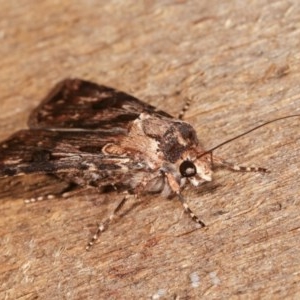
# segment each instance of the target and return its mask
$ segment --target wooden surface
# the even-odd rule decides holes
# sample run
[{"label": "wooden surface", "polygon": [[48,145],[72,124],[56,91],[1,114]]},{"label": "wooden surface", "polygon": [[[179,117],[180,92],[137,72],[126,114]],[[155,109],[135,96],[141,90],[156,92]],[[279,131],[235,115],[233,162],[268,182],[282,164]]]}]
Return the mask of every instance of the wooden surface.
[{"label": "wooden surface", "polygon": [[[213,182],[197,190],[190,188],[184,193],[193,209],[207,225],[207,230],[199,229],[182,211],[181,205],[175,200],[166,200],[158,196],[149,196],[106,231],[89,253],[84,249],[98,222],[112,211],[120,197],[115,193],[108,195],[86,192],[63,200],[57,199],[25,206],[17,185],[7,192],[8,187],[2,189],[0,229],[0,299],[251,299],[295,299],[300,297],[300,288],[299,145],[299,118],[277,122],[218,149],[215,153],[240,164],[264,166],[271,170],[270,174],[242,174],[218,171]],[[1,1],[0,20],[0,93],[1,97],[0,136],[2,140],[18,129],[25,127],[28,115],[56,82],[66,77],[80,77],[123,90],[174,115],[180,111],[186,97],[193,101],[186,118],[197,130],[199,137],[207,149],[260,123],[274,118],[300,112],[300,9],[297,1],[252,1],[246,6],[243,1],[147,1]]]}]

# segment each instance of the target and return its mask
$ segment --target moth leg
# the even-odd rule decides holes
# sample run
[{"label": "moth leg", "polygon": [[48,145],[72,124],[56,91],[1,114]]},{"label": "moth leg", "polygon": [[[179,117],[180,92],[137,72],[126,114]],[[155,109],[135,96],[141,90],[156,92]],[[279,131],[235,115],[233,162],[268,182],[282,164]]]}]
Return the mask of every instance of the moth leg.
[{"label": "moth leg", "polygon": [[[70,182],[68,187],[65,188],[59,195],[64,198],[70,197],[82,192],[83,188],[75,183],[71,182]],[[84,189],[88,189],[89,187],[84,188]]]},{"label": "moth leg", "polygon": [[42,195],[37,197],[33,197],[26,199],[24,199],[24,203],[28,204],[33,203],[40,201],[47,200],[51,200],[55,198],[55,195],[51,194],[46,194],[48,195]]},{"label": "moth leg", "polygon": [[92,238],[88,243],[86,247],[87,252],[92,246],[98,238],[100,234],[104,231],[105,231],[108,226],[113,220],[121,209],[130,196],[129,195],[125,195],[125,196],[114,210],[112,214],[103,222],[102,222],[99,224],[96,232]]},{"label": "moth leg", "polygon": [[178,115],[178,119],[183,120],[185,116],[185,114],[188,110],[190,106],[191,102],[191,99],[189,98],[185,98],[185,103],[182,109]]},{"label": "moth leg", "polygon": [[205,225],[193,212],[188,205],[184,198],[181,194],[177,194],[178,198],[180,201],[183,207],[185,212],[188,213],[192,220],[197,223],[201,226],[201,228],[206,226]]},{"label": "moth leg", "polygon": [[202,227],[205,227],[205,225],[193,212],[188,205],[184,198],[180,193],[180,187],[178,183],[174,177],[169,173],[165,173],[165,175],[168,181],[169,185],[172,190],[178,197],[183,207],[185,212],[188,213],[192,220],[197,223]]},{"label": "moth leg", "polygon": [[[61,190],[57,192],[47,193],[41,195],[37,197],[33,197],[28,199],[26,199],[23,201],[27,204],[45,200],[51,200],[57,197],[61,197],[66,198],[79,192],[81,191],[76,188],[80,187],[76,184],[72,182],[69,182],[68,185]],[[55,178],[56,178],[56,176],[52,176]]]},{"label": "moth leg", "polygon": [[224,167],[233,171],[244,172],[258,172],[265,173],[269,172],[266,168],[258,167],[252,167],[242,166],[232,163],[229,162],[217,156],[213,156],[213,164],[219,166]]}]

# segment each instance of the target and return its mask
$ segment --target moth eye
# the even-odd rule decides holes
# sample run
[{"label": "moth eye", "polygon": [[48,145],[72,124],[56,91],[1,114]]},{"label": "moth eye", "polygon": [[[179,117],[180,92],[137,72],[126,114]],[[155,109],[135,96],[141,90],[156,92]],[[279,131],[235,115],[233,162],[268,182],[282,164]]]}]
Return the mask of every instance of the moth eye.
[{"label": "moth eye", "polygon": [[182,176],[185,177],[191,177],[196,175],[197,171],[195,166],[192,161],[186,160],[182,162],[179,168],[179,170]]}]

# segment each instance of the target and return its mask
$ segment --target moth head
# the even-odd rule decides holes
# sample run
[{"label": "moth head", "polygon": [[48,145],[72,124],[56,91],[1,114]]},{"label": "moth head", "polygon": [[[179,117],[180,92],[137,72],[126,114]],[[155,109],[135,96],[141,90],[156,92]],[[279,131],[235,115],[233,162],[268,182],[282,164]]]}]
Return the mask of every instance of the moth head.
[{"label": "moth head", "polygon": [[206,181],[211,181],[212,179],[211,159],[210,155],[205,155],[195,159],[194,160],[190,159],[185,159],[180,163],[179,167],[179,171],[182,177],[183,178],[187,178],[194,186],[198,186],[201,182]]}]

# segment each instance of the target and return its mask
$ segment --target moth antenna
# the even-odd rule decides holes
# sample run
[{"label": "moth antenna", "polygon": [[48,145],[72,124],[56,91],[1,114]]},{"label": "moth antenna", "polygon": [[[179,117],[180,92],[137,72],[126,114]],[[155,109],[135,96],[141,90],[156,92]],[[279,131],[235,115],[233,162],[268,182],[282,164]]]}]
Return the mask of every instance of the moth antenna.
[{"label": "moth antenna", "polygon": [[185,98],[185,103],[182,109],[178,115],[178,119],[182,120],[184,117],[186,112],[187,112],[189,108],[191,103],[191,99],[189,98]]},{"label": "moth antenna", "polygon": [[96,241],[101,233],[106,230],[108,226],[113,220],[116,216],[116,215],[121,209],[124,205],[127,200],[128,200],[129,196],[130,195],[126,195],[121,201],[118,205],[114,210],[112,214],[103,222],[102,222],[99,224],[96,232],[88,243],[86,247],[86,251],[89,251]]},{"label": "moth antenna", "polygon": [[259,125],[252,128],[253,129],[248,130],[243,133],[238,135],[223,142],[202,153],[195,159],[197,159],[209,153],[211,153],[218,148],[235,140],[246,135],[251,132],[256,130],[269,124],[276,122],[280,120],[296,117],[300,117],[300,114],[293,114],[295,115],[291,115],[278,118],[271,120]]},{"label": "moth antenna", "polygon": [[185,212],[188,213],[192,220],[197,223],[202,227],[205,227],[205,225],[193,212],[188,205],[186,201],[182,195],[178,193],[177,194],[178,198],[180,201],[183,207]]}]

